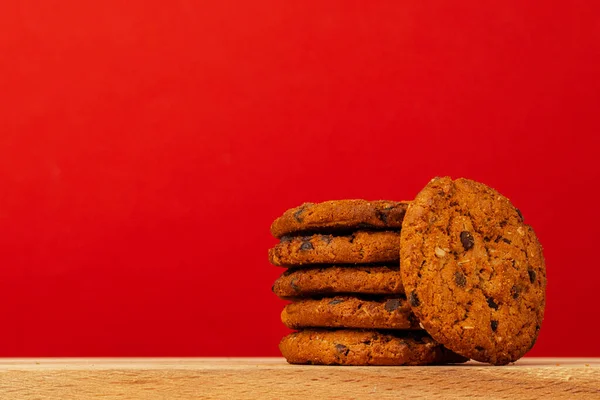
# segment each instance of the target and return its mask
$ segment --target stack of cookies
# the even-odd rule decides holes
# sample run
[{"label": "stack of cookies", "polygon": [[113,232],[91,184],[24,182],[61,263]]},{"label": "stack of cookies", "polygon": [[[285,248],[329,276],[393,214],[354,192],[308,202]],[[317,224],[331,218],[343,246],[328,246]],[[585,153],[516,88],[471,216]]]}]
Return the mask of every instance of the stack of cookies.
[{"label": "stack of cookies", "polygon": [[524,222],[522,214],[501,194],[483,184],[468,179],[434,178],[411,202],[344,200],[304,205],[287,211],[272,224],[271,231],[281,242],[269,251],[270,263],[287,268],[272,289],[279,297],[293,301],[282,312],[282,322],[297,331],[285,337],[280,344],[281,352],[289,363],[355,365],[420,365],[464,362],[469,359],[501,365],[517,360],[533,347],[540,331],[545,309],[546,270],[542,249],[532,228]]},{"label": "stack of cookies", "polygon": [[362,365],[420,365],[436,363],[463,362],[467,359],[446,349],[423,331],[406,298],[399,271],[400,243],[400,231],[408,203],[387,201],[339,200],[316,204],[308,203],[287,211],[272,224],[271,231],[281,242],[268,252],[271,264],[288,268],[272,287],[277,296],[292,301],[282,312],[282,321],[288,327],[299,331],[289,335],[282,340],[280,348],[285,358],[291,363]]}]

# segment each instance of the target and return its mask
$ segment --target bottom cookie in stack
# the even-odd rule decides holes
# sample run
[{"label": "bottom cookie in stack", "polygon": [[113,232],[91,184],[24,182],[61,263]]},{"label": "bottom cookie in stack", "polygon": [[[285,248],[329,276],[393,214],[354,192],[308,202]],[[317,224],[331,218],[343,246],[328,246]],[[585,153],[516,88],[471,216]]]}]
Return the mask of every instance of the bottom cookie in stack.
[{"label": "bottom cookie in stack", "polygon": [[387,331],[342,329],[338,330],[308,329],[285,336],[279,346],[282,354],[289,363],[296,364],[342,365],[365,366],[422,365],[458,363],[465,363],[468,359],[457,354],[447,349],[435,341],[423,331]]}]

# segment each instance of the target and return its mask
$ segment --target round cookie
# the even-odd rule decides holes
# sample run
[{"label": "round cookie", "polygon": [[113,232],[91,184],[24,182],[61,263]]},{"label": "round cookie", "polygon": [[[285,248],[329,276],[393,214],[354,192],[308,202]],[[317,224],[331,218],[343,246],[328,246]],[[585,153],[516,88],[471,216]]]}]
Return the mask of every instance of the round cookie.
[{"label": "round cookie", "polygon": [[542,323],[545,304],[546,271],[542,249],[532,228],[524,223],[521,213],[503,196],[496,191],[480,183],[465,179],[452,180],[447,177],[433,179],[417,196],[407,210],[401,233],[401,276],[410,305],[423,326],[435,340],[459,354],[480,361],[500,365],[512,362],[523,356],[534,345]]},{"label": "round cookie", "polygon": [[298,207],[288,210],[280,217],[275,220],[271,226],[271,232],[275,237],[279,237],[300,232],[327,232],[348,231],[360,229],[377,229],[381,230],[392,229],[400,229],[408,202],[400,202],[380,200],[376,201],[356,200],[335,200],[318,203],[305,203]]},{"label": "round cookie", "polygon": [[306,330],[293,333],[283,338],[279,346],[281,353],[290,364],[352,365],[357,366],[377,365],[381,366],[390,365],[419,365],[457,363],[465,363],[467,359],[445,348],[426,334],[417,332],[385,333],[374,331],[348,330]]},{"label": "round cookie", "polygon": [[359,231],[345,236],[323,235],[319,234],[310,236],[292,237],[283,237],[277,245],[269,250],[269,260],[273,265],[291,267],[312,264],[352,264],[385,263],[397,263],[399,259],[399,253],[400,233],[388,231],[374,232]]},{"label": "round cookie", "polygon": [[281,320],[288,328],[295,329],[308,327],[355,328],[384,329],[420,329],[419,324],[406,300],[402,298],[387,298],[370,300],[348,296],[337,296],[332,298],[312,299],[299,300],[286,306],[281,315]]},{"label": "round cookie", "polygon": [[398,266],[394,267],[380,266],[332,266],[330,267],[314,267],[286,270],[275,282],[272,289],[275,294],[281,298],[289,298],[343,293],[378,294],[403,294],[404,292]]}]

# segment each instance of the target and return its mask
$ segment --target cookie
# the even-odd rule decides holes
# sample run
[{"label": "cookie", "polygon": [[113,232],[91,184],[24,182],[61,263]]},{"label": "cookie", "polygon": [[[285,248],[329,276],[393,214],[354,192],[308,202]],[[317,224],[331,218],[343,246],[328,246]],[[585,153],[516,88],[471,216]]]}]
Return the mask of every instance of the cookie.
[{"label": "cookie", "polygon": [[281,353],[289,363],[297,364],[351,365],[358,366],[377,365],[381,366],[390,365],[419,365],[457,363],[464,363],[467,359],[445,348],[424,333],[412,332],[384,333],[376,331],[346,330],[305,330],[300,332],[293,333],[283,338],[279,346]]},{"label": "cookie", "polygon": [[404,293],[398,265],[394,267],[382,266],[333,266],[331,267],[315,267],[287,270],[275,282],[272,289],[275,294],[281,298],[290,298],[343,293],[378,294],[392,295]]},{"label": "cookie", "polygon": [[298,207],[288,210],[273,222],[270,230],[275,237],[280,237],[301,232],[331,232],[373,229],[386,230],[400,229],[408,202],[352,200],[336,200],[319,203],[305,203]]},{"label": "cookie", "polygon": [[359,231],[350,235],[340,236],[316,234],[311,236],[289,237],[283,237],[275,247],[269,250],[269,260],[273,265],[291,267],[312,264],[344,264],[399,263],[399,245],[400,233],[389,231],[375,232]]},{"label": "cookie", "polygon": [[542,324],[545,303],[546,272],[542,248],[532,228],[524,223],[521,213],[503,196],[496,191],[480,183],[465,179],[452,180],[447,177],[433,179],[417,196],[407,210],[401,233],[401,276],[410,305],[424,327],[434,339],[459,354],[480,361],[500,365],[512,362],[523,356],[534,344]]},{"label": "cookie", "polygon": [[332,298],[312,299],[299,300],[286,306],[281,315],[282,322],[289,328],[294,329],[309,327],[356,328],[383,329],[420,329],[419,324],[405,298],[396,297],[392,298],[369,299],[347,296],[337,296]]}]

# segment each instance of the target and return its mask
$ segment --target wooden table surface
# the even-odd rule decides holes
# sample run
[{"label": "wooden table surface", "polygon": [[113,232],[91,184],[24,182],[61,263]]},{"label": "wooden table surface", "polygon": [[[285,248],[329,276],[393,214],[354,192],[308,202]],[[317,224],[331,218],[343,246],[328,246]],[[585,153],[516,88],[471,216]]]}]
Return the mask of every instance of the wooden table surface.
[{"label": "wooden table surface", "polygon": [[0,399],[81,399],[92,398],[115,399],[276,399],[385,399],[389,398],[434,399],[482,398],[489,399],[600,399],[600,359],[566,358],[525,358],[512,365],[497,367],[472,362],[464,365],[419,367],[339,367],[290,365],[280,358],[87,358],[31,359],[0,359]]}]

